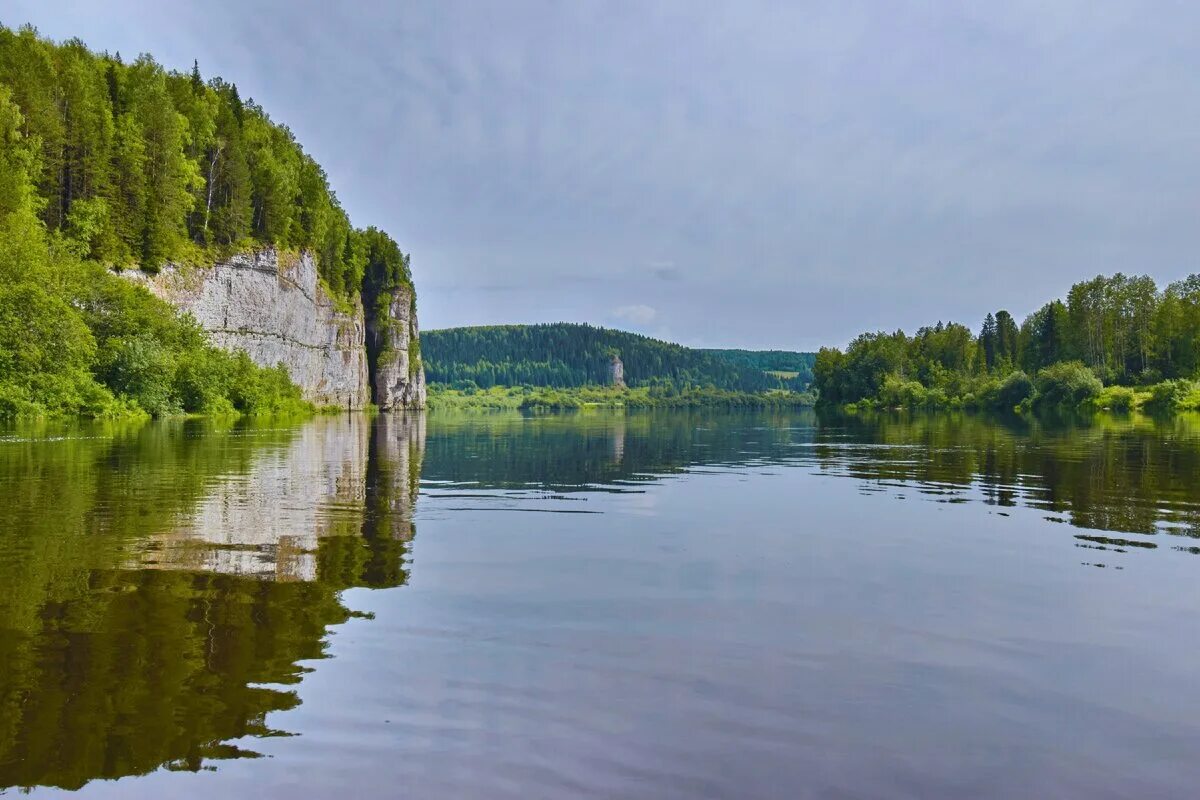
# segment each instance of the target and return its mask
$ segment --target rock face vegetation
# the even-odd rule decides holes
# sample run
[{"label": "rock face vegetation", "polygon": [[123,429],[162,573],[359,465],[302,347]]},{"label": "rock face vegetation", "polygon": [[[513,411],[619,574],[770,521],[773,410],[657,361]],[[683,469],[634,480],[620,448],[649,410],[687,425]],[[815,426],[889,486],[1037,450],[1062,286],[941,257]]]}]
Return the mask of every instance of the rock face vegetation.
[{"label": "rock face vegetation", "polygon": [[[0,347],[0,416],[204,413],[277,413],[331,400],[338,405],[356,389],[317,385],[240,342],[217,338],[207,309],[196,318],[179,313],[172,295],[151,292],[128,274],[197,270],[268,252],[284,267],[307,258],[317,274],[312,303],[324,303],[362,328],[359,348],[403,362],[404,387],[391,393],[414,405],[423,398],[409,257],[382,230],[353,228],[321,169],[287,130],[225,80],[165,70],[147,55],[127,63],[119,54],[95,54],[76,39],[56,45],[27,28],[15,31],[0,27]],[[403,332],[380,317],[398,302],[405,306]],[[368,383],[374,363],[365,366],[346,380]],[[365,332],[369,326],[387,341],[372,349]]]}]

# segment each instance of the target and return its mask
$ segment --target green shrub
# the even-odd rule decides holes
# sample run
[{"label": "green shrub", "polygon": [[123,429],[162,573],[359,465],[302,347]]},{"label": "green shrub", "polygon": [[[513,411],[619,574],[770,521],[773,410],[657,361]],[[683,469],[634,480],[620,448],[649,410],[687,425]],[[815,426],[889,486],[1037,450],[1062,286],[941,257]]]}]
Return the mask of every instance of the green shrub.
[{"label": "green shrub", "polygon": [[1038,372],[1035,383],[1037,391],[1036,404],[1046,406],[1075,406],[1098,395],[1103,389],[1103,385],[1099,378],[1080,361],[1058,363],[1047,367]]},{"label": "green shrub", "polygon": [[925,406],[929,398],[927,391],[923,385],[917,381],[904,379],[894,374],[889,374],[884,379],[876,399],[886,407],[897,408],[912,408]]},{"label": "green shrub", "polygon": [[1172,411],[1180,409],[1192,388],[1191,382],[1183,380],[1166,380],[1150,387],[1150,396],[1145,404],[1147,408],[1156,411]]},{"label": "green shrub", "polygon": [[182,412],[182,405],[174,390],[175,386],[176,357],[161,341],[144,334],[109,343],[102,372],[105,382],[136,402],[140,408],[156,417]]},{"label": "green shrub", "polygon": [[1035,392],[1034,381],[1024,371],[1016,371],[1009,374],[999,386],[994,397],[994,407],[1006,410],[1012,410],[1033,397]]},{"label": "green shrub", "polygon": [[1105,387],[1092,401],[1094,408],[1118,411],[1132,411],[1138,406],[1138,396],[1135,390],[1129,387],[1121,386]]}]

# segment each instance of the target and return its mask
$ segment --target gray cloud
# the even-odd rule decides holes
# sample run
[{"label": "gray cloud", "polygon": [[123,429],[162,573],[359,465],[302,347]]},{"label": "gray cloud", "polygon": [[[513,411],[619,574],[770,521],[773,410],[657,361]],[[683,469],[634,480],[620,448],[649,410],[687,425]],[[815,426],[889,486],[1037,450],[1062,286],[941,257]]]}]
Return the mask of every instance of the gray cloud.
[{"label": "gray cloud", "polygon": [[[999,305],[1018,313],[1099,271],[1147,271],[1164,281],[1198,270],[1197,188],[1200,184],[1200,94],[1194,38],[1200,6],[1120,2],[1000,3],[951,6],[916,2],[756,3],[631,2],[539,3],[416,2],[412,3],[209,2],[165,4],[9,0],[4,23],[32,22],[57,39],[77,35],[99,50],[151,51],[167,65],[225,75],[287,125],[323,164],[356,223],[382,225],[412,251],[424,325],[605,318],[617,307],[646,305],[680,340],[701,345],[804,347],[846,340],[861,329],[908,327],[943,317],[974,323]],[[562,279],[564,275],[593,276],[592,284]]]}]

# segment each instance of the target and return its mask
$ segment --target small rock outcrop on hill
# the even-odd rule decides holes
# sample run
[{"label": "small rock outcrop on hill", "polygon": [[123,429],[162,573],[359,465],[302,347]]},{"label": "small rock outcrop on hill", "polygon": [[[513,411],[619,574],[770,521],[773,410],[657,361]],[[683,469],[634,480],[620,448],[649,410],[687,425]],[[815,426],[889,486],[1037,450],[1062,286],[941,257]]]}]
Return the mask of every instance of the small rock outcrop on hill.
[{"label": "small rock outcrop on hill", "polygon": [[623,376],[624,372],[623,363],[618,355],[614,353],[611,356],[608,372],[608,384],[614,386],[622,388],[626,388],[626,384]]},{"label": "small rock outcrop on hill", "polygon": [[192,315],[217,346],[230,350],[244,350],[254,362],[267,368],[282,363],[309,403],[360,410],[373,401],[384,409],[423,408],[425,404],[424,376],[417,353],[418,333],[411,290],[399,290],[390,308],[399,316],[370,324],[388,330],[387,347],[377,348],[368,343],[368,321],[360,299],[335,301],[318,281],[317,266],[311,254],[289,255],[270,248],[232,256],[208,268],[166,267],[153,276],[138,272],[124,273],[176,307]]}]

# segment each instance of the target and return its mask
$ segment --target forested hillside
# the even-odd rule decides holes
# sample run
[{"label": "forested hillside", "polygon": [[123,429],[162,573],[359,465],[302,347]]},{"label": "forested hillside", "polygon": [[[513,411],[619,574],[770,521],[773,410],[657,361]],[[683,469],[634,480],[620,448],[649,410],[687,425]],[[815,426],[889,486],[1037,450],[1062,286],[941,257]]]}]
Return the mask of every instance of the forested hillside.
[{"label": "forested hillside", "polygon": [[741,366],[709,352],[689,348],[632,333],[580,324],[557,323],[551,324],[468,327],[423,332],[422,351],[428,381],[456,386],[471,385],[479,387],[531,385],[562,388],[606,384],[611,356],[617,353],[623,363],[625,380],[630,386],[661,385],[683,390],[689,387],[711,387],[732,391],[756,392],[782,388],[782,380],[757,368]]},{"label": "forested hillside", "polygon": [[196,64],[189,73],[167,71],[146,54],[128,63],[117,54],[95,54],[77,39],[56,45],[27,28],[15,31],[0,26],[0,346],[0,415],[244,410],[271,408],[284,401],[256,401],[252,385],[269,371],[271,394],[295,398],[288,378],[208,347],[204,334],[165,305],[113,275],[112,269],[139,268],[154,271],[166,262],[209,263],[222,253],[262,246],[315,251],[321,279],[335,296],[350,297],[366,288],[368,303],[379,290],[410,282],[408,259],[384,232],[353,230],[318,164],[306,154],[286,127],[273,122],[264,110],[221,78],[203,79]]},{"label": "forested hillside", "polygon": [[1200,376],[1200,275],[1193,275],[1159,290],[1149,277],[1118,274],[1074,284],[1066,299],[1049,302],[1019,324],[1007,310],[987,314],[978,334],[961,324],[940,322],[908,336],[903,331],[862,334],[844,351],[826,348],[818,353],[814,369],[816,386],[823,401],[842,404],[873,400],[889,405],[980,405],[1009,408],[1021,403],[1075,404],[1091,401],[1104,405],[1124,407],[1147,403],[1167,408],[1200,406],[1200,386],[1193,382]]},{"label": "forested hillside", "polygon": [[780,378],[790,388],[801,391],[807,388],[812,382],[812,367],[815,361],[816,353],[775,350],[760,351],[737,349],[705,349],[700,351],[716,356],[740,367],[771,373]]}]

